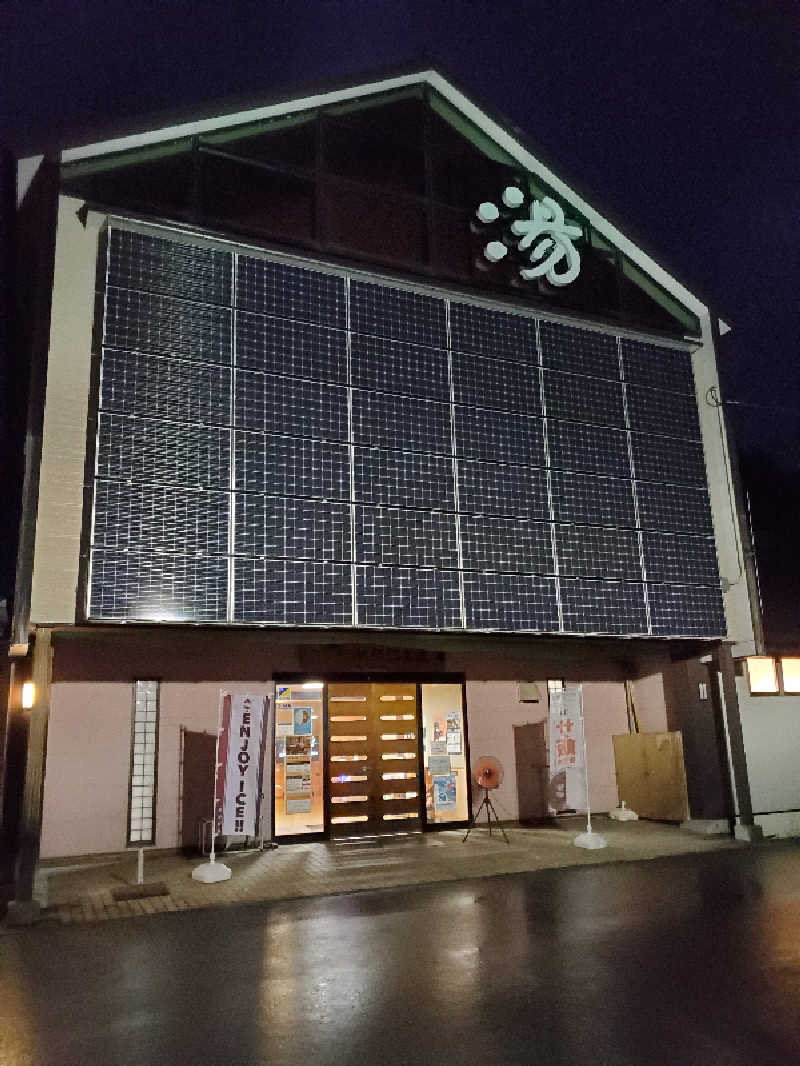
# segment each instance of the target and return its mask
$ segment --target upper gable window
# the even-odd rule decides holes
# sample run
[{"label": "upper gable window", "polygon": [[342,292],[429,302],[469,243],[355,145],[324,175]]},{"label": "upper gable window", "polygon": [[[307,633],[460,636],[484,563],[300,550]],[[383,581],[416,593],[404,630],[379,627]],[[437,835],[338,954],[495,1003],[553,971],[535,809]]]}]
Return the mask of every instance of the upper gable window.
[{"label": "upper gable window", "polygon": [[431,89],[417,86],[388,94],[355,99],[311,112],[298,112],[255,124],[219,130],[201,136],[67,165],[63,169],[63,190],[102,208],[193,224],[226,234],[383,265],[519,301],[528,306],[558,310],[680,335],[698,330],[697,320],[606,242],[582,219],[569,215],[580,227],[580,274],[571,284],[557,288],[544,278],[525,280],[512,256],[491,265],[483,254],[487,231],[475,217],[479,202],[498,199],[505,185],[516,184],[532,198],[557,195],[524,170],[487,135]]}]

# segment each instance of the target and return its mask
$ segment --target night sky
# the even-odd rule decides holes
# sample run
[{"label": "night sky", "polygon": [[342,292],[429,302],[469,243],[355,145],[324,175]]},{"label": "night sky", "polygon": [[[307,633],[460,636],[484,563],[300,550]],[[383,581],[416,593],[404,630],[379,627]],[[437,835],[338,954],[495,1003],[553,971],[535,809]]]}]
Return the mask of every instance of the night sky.
[{"label": "night sky", "polygon": [[716,309],[732,328],[720,352],[724,398],[748,405],[729,409],[757,505],[756,528],[762,572],[778,591],[764,596],[799,642],[800,566],[786,519],[800,522],[799,224],[800,220],[800,5],[795,1],[550,0],[550,4],[502,0],[493,3],[417,2],[222,2],[165,0],[157,4],[0,0],[0,138],[19,156],[143,127],[150,116],[184,119],[271,101],[310,88],[424,64],[436,66],[473,97],[522,131],[536,152],[595,206]]}]

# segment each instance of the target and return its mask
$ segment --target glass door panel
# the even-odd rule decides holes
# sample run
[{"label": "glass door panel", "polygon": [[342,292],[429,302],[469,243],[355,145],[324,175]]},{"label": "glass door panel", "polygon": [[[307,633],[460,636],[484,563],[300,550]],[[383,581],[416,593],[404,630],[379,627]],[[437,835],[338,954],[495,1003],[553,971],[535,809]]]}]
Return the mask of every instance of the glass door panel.
[{"label": "glass door panel", "polygon": [[452,822],[466,822],[469,816],[468,771],[463,715],[462,686],[458,684],[423,684],[421,688],[422,700],[422,715],[424,746],[423,751],[426,800],[426,813],[428,825]]},{"label": "glass door panel", "polygon": [[302,684],[276,684],[274,770],[275,837],[303,835],[324,832],[324,754],[323,686],[321,682],[307,682]]}]

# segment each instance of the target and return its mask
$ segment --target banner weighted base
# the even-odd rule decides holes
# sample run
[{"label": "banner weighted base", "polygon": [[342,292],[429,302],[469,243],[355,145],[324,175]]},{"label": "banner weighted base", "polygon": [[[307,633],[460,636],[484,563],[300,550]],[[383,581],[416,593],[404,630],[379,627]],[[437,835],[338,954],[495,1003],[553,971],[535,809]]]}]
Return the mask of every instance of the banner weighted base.
[{"label": "banner weighted base", "polygon": [[608,847],[606,839],[600,834],[590,830],[576,836],[573,842],[574,846],[590,850],[602,849]]},{"label": "banner weighted base", "polygon": [[200,866],[194,868],[191,875],[193,879],[207,884],[225,881],[231,878],[231,869],[224,864],[215,861],[201,864]]}]

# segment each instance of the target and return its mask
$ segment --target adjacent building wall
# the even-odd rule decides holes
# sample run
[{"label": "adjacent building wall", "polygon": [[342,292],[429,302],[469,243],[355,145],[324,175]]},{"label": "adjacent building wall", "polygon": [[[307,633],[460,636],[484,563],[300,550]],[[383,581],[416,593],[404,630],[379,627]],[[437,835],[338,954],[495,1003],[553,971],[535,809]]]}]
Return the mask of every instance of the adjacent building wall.
[{"label": "adjacent building wall", "polygon": [[736,683],[754,818],[766,835],[785,836],[800,835],[800,695],[750,695],[746,677],[737,677]]}]

